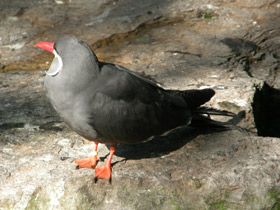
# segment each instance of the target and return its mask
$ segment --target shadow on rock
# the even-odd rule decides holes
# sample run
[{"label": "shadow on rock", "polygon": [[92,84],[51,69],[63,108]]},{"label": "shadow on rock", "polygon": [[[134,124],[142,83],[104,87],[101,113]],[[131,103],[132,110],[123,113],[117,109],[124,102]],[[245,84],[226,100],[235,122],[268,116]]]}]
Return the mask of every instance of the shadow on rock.
[{"label": "shadow on rock", "polygon": [[210,123],[199,124],[193,125],[193,123],[188,127],[177,129],[171,132],[166,136],[158,136],[154,137],[151,141],[143,142],[143,143],[128,145],[130,144],[121,144],[119,145],[115,154],[116,156],[123,157],[126,159],[137,159],[158,157],[166,155],[170,153],[179,149],[194,139],[198,136],[202,134],[209,134],[218,132],[222,132],[227,130],[232,129],[232,126],[236,126],[245,116],[245,111],[240,111],[239,113],[232,117],[226,122],[210,121]]},{"label": "shadow on rock", "polygon": [[221,42],[228,46],[232,51],[234,53],[237,55],[244,54],[245,52],[245,54],[249,52],[258,50],[259,48],[259,46],[255,43],[251,41],[240,39],[242,38],[226,38],[222,40],[221,41]]},{"label": "shadow on rock", "polygon": [[168,154],[179,149],[189,142],[196,138],[199,134],[209,134],[215,132],[219,132],[224,131],[228,128],[201,128],[196,128],[188,127],[184,128],[175,130],[166,136],[156,136],[150,141],[134,145],[122,144],[119,145],[115,154],[116,156],[123,157],[126,159],[135,159],[150,158],[163,156]]}]

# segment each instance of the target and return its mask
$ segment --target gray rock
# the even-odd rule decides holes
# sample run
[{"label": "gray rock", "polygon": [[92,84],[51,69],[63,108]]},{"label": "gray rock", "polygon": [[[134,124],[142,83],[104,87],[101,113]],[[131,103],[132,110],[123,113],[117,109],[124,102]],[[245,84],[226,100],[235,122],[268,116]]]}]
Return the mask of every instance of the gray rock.
[{"label": "gray rock", "polygon": [[[258,137],[251,104],[254,100],[255,86],[262,87],[264,81],[274,88],[279,88],[279,6],[277,1],[256,0],[252,1],[191,1],[187,0],[127,1],[86,1],[17,0],[0,2],[0,52],[0,177],[0,209],[163,209],[279,209],[279,139],[271,137]],[[34,44],[40,41],[53,41],[64,35],[74,35],[88,42],[101,60],[116,63],[153,78],[166,87],[176,89],[185,89],[210,87],[216,90],[216,95],[207,105],[241,114],[230,122],[236,124],[229,131],[212,131],[208,129],[189,129],[175,131],[166,137],[157,137],[152,141],[134,146],[120,145],[113,159],[113,171],[111,184],[104,180],[93,183],[94,171],[89,169],[75,170],[74,159],[88,156],[92,150],[92,143],[84,142],[61,121],[51,107],[44,94],[43,84],[44,74],[52,59],[51,55],[34,48]],[[109,150],[103,144],[98,150],[100,157],[105,157]],[[242,110],[246,112],[245,118],[241,120]],[[216,120],[228,121],[224,117]],[[272,97],[278,99],[278,95]]]},{"label": "gray rock", "polygon": [[[68,131],[55,132],[22,130],[17,129],[12,136],[10,131],[4,132],[6,143],[1,145],[1,196],[1,206],[5,209],[103,209],[107,208],[120,209],[163,209],[182,208],[197,209],[221,206],[232,209],[268,208],[276,202],[279,174],[278,160],[280,143],[276,138],[270,138],[256,137],[245,131],[234,129],[229,131],[212,133],[210,131],[188,130],[174,133],[167,138],[158,138],[150,142],[134,146],[120,146],[119,150],[113,160],[113,174],[112,185],[103,179],[94,184],[93,178],[94,174],[93,170],[85,169],[75,170],[75,165],[71,160],[90,154],[93,144],[84,144],[77,136]],[[107,147],[101,146],[99,152],[101,157],[108,153]],[[21,139],[21,143],[13,144],[13,139]],[[71,158],[63,161],[59,158],[63,156],[68,156]]]}]

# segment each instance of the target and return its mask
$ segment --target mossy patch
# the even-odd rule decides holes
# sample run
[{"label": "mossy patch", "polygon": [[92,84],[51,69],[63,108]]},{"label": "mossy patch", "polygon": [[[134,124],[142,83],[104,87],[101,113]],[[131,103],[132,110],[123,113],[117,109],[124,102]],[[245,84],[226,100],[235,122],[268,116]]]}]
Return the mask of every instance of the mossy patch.
[{"label": "mossy patch", "polygon": [[177,202],[173,200],[170,200],[170,204],[171,204],[173,208],[171,209],[177,210],[181,210],[181,209]]},{"label": "mossy patch", "polygon": [[217,18],[217,14],[216,14],[212,11],[208,10],[204,11],[206,10],[198,10],[197,12],[197,16],[198,18],[209,19],[215,19]]},{"label": "mossy patch", "polygon": [[225,202],[227,201],[221,200],[216,202],[210,203],[210,207],[211,209],[224,210],[228,209],[228,204]]},{"label": "mossy patch", "polygon": [[273,205],[271,208],[271,210],[280,210],[280,190],[274,189],[270,189],[272,190],[269,190],[267,195],[272,199],[274,204]]},{"label": "mossy patch", "polygon": [[207,19],[211,19],[215,17],[215,15],[211,12],[205,12],[202,16],[202,18]]},{"label": "mossy patch", "polygon": [[25,210],[36,210],[41,209],[39,210],[49,209],[50,207],[50,199],[45,197],[45,194],[39,189],[35,191],[32,196],[28,203],[27,208],[26,206]]},{"label": "mossy patch", "polygon": [[197,189],[201,187],[202,185],[201,181],[197,178],[194,178],[193,180]]}]

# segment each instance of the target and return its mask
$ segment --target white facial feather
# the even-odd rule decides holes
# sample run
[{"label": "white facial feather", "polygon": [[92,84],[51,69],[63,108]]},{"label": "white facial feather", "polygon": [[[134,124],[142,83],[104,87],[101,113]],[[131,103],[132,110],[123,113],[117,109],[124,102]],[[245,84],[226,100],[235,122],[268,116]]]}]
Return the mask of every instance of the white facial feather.
[{"label": "white facial feather", "polygon": [[46,71],[46,74],[53,77],[54,76],[56,76],[61,70],[63,66],[63,63],[61,58],[54,49],[53,52],[55,56],[55,58],[54,58],[52,63],[48,71]]}]

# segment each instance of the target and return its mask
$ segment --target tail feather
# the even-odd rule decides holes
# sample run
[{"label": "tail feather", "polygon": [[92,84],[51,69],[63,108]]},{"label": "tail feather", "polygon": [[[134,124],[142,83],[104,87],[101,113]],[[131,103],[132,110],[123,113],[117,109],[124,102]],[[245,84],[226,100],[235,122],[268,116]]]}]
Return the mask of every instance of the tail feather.
[{"label": "tail feather", "polygon": [[228,128],[225,123],[213,120],[211,118],[201,115],[194,115],[191,122],[190,126],[192,127],[205,128],[221,128],[226,129]]},{"label": "tail feather", "polygon": [[212,108],[201,106],[207,102],[215,95],[215,91],[212,89],[203,89],[199,90],[195,89],[190,89],[192,90],[186,90],[182,91],[176,90],[170,90],[174,94],[181,96],[187,103],[192,113],[192,121],[190,125],[191,126],[196,127],[200,127],[221,128],[225,129],[229,128],[224,124],[226,123],[216,121],[211,119],[208,115],[219,115],[232,117],[237,116],[233,113],[228,111],[223,110],[219,110]]},{"label": "tail feather", "polygon": [[[235,117],[237,115],[233,113],[228,111],[222,110],[218,110],[213,108],[205,107],[200,107],[192,111],[192,119],[191,126],[196,127],[207,127],[218,128],[222,128],[226,129],[227,127],[225,123],[213,120],[208,116],[210,115],[219,115],[231,117]],[[205,116],[206,114],[207,116]]]},{"label": "tail feather", "polygon": [[215,115],[229,116],[232,117],[237,116],[233,113],[225,110],[218,110],[214,108],[204,107],[200,107],[192,111],[195,114],[200,114]]},{"label": "tail feather", "polygon": [[192,89],[190,90],[179,91],[177,90],[172,90],[172,92],[176,94],[181,96],[187,103],[189,108],[192,110],[196,109],[197,108],[207,102],[215,95],[215,91],[212,89],[200,89],[202,90],[196,89]]}]

